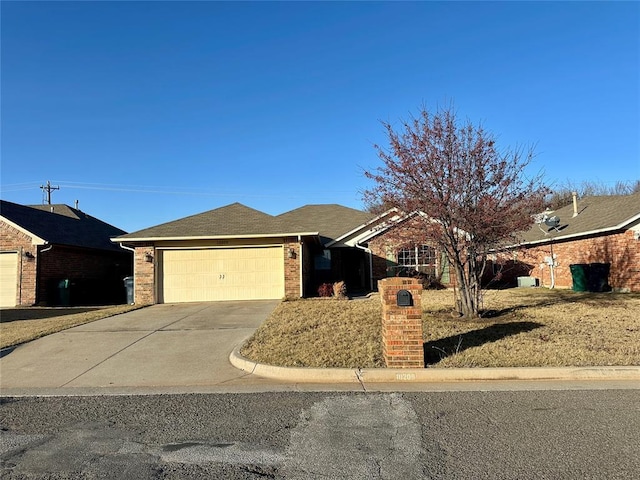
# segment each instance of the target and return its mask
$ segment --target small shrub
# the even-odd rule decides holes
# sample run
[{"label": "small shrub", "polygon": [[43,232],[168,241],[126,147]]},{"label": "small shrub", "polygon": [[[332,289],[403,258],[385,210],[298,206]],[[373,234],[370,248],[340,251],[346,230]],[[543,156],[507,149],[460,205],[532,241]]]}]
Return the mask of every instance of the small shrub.
[{"label": "small shrub", "polygon": [[333,292],[334,296],[338,299],[346,299],[347,297],[347,290],[346,285],[344,281],[340,281],[333,284]]},{"label": "small shrub", "polygon": [[324,283],[323,285],[322,283],[318,289],[318,295],[321,297],[331,297],[333,294],[333,285],[330,283]]}]

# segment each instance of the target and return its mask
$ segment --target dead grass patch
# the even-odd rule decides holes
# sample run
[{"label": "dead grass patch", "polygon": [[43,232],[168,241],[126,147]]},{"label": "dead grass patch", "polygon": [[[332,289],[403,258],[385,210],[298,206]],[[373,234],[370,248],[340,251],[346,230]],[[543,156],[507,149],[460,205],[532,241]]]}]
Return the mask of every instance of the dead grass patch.
[{"label": "dead grass patch", "polygon": [[[484,317],[473,322],[452,316],[453,293],[449,290],[428,290],[422,294],[423,318],[426,364],[433,367],[481,367],[606,366],[640,365],[640,294],[602,294],[578,293],[566,290],[526,289],[485,291],[483,302]],[[263,363],[285,366],[367,368],[384,366],[381,341],[381,311],[379,299],[375,297],[367,300],[340,301],[336,300],[301,300],[281,303],[245,346],[241,354]]]},{"label": "dead grass patch", "polygon": [[378,301],[362,300],[307,299],[282,302],[245,345],[240,353],[247,357],[268,364],[293,367],[309,366],[320,367],[380,367],[384,365],[380,340],[381,332],[381,308]]},{"label": "dead grass patch", "polygon": [[46,308],[33,307],[9,309],[3,309],[0,313],[0,349],[29,341],[76,326],[130,311],[141,307],[133,305],[120,305],[111,307]]}]

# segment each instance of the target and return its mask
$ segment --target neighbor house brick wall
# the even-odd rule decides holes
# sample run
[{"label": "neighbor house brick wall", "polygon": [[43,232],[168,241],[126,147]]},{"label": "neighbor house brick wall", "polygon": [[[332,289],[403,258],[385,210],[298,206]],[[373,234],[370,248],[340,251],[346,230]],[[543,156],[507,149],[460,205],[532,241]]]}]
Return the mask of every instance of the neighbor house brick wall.
[{"label": "neighbor house brick wall", "polygon": [[[545,257],[550,257],[552,248],[557,264],[554,271],[556,287],[565,288],[571,288],[573,283],[570,268],[570,264],[611,263],[609,283],[613,289],[640,292],[640,240],[635,240],[633,231],[627,230],[625,232],[582,239],[555,243],[533,248],[517,250],[516,255],[517,260],[530,266],[529,275],[539,279],[541,286],[551,286],[550,270],[544,261]],[[509,253],[509,257],[513,257],[514,253]]]},{"label": "neighbor house brick wall", "polygon": [[[37,248],[32,243],[32,238],[24,233],[3,221],[0,221],[0,251],[18,252],[18,256],[16,278],[16,305],[32,305],[36,303],[37,274],[37,267],[38,259]],[[33,254],[34,258],[28,258],[25,256],[26,252]]]},{"label": "neighbor house brick wall", "polygon": [[[134,261],[134,302],[139,305],[146,305],[156,303],[155,286],[155,267],[158,261],[154,247],[151,243],[144,246],[138,246],[135,248]],[[151,261],[148,262],[147,255],[151,255]]]},{"label": "neighbor house brick wall", "polygon": [[108,251],[88,249],[59,245],[53,245],[53,249],[46,246],[40,247],[38,256],[39,266],[38,291],[38,303],[50,305],[57,304],[59,295],[58,287],[59,281],[68,279],[71,283],[71,304],[94,304],[123,303],[125,298],[122,278],[130,273],[131,259],[131,254],[127,252]]},{"label": "neighbor house brick wall", "polygon": [[[284,265],[285,287],[285,298],[299,298],[302,296],[301,287],[301,261],[302,257],[301,253],[302,249],[302,245],[294,239],[290,239],[284,243]],[[293,252],[292,256],[289,252]]]},{"label": "neighbor house brick wall", "polygon": [[[382,307],[382,329],[383,353],[386,365],[391,368],[424,368],[424,346],[422,324],[422,313],[421,302],[422,286],[416,279],[410,278],[391,277],[378,282]],[[407,290],[411,294],[413,301],[411,306],[397,306],[397,293],[401,290]]]}]

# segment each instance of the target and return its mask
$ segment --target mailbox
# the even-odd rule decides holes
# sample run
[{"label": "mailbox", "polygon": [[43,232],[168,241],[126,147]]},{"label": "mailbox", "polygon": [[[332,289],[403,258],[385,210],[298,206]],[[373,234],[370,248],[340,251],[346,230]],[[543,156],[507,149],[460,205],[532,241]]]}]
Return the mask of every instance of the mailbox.
[{"label": "mailbox", "polygon": [[411,293],[407,290],[402,289],[404,290],[399,290],[397,293],[397,306],[413,306],[413,299]]}]

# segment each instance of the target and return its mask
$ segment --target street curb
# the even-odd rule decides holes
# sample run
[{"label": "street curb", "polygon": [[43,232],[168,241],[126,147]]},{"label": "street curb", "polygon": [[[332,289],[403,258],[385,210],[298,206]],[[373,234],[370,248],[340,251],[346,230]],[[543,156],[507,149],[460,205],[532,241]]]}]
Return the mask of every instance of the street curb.
[{"label": "street curb", "polygon": [[525,380],[635,380],[640,381],[640,366],[617,366],[571,367],[533,367],[467,368],[411,368],[407,369],[387,368],[368,368],[362,369],[334,368],[283,367],[257,363],[240,355],[241,344],[230,353],[229,360],[234,367],[257,376],[285,381],[306,383],[397,383],[442,382]]}]

